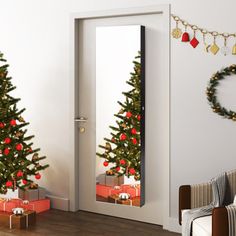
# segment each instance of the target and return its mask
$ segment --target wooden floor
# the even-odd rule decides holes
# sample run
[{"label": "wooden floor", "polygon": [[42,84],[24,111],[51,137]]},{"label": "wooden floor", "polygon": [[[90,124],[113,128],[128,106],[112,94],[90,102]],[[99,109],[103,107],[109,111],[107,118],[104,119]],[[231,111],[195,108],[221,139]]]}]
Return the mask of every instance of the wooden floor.
[{"label": "wooden floor", "polygon": [[26,230],[11,230],[4,228],[0,226],[0,236],[10,236],[14,235],[27,236],[36,236],[40,235],[45,236],[92,236],[96,235],[101,236],[179,236],[179,234],[171,233],[167,231],[162,230],[160,226],[138,222],[119,218],[112,217],[96,214],[80,211],[76,213],[65,212],[56,210],[51,210],[47,212],[37,215],[37,225]]}]

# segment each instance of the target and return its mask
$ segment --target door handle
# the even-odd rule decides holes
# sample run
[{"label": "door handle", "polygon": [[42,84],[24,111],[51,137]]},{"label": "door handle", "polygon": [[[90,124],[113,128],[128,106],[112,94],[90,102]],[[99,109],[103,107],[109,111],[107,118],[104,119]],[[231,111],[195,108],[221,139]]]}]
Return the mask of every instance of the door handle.
[{"label": "door handle", "polygon": [[78,117],[80,118],[75,118],[75,122],[87,122],[88,119],[84,117]]}]

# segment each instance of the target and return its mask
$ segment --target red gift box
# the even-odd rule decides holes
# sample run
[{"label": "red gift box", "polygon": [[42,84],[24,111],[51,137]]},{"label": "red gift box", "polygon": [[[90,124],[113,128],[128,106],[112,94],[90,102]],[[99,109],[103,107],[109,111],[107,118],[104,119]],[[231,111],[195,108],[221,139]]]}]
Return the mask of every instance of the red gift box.
[{"label": "red gift box", "polygon": [[124,185],[112,187],[98,184],[96,186],[96,194],[102,197],[106,198],[111,195],[123,193],[129,193],[131,197],[139,197],[140,195],[140,185]]},{"label": "red gift box", "polygon": [[139,197],[140,195],[140,185],[136,185],[132,186],[132,185],[125,191],[129,194],[130,194],[131,197]]},{"label": "red gift box", "polygon": [[130,185],[128,184],[122,184],[121,186],[122,192],[125,192],[125,194],[130,187]]},{"label": "red gift box", "polygon": [[120,189],[116,189],[114,188],[110,190],[109,195],[119,194],[123,192],[121,188]]},{"label": "red gift box", "polygon": [[25,209],[33,211],[36,211],[36,213],[40,213],[46,211],[50,209],[50,200],[48,199],[41,199],[43,200],[29,201],[25,203],[25,201],[21,203],[21,207],[23,207]]},{"label": "red gift box", "polygon": [[13,200],[1,200],[0,203],[0,211],[8,212],[12,212],[12,209],[18,207],[19,205],[19,203],[20,201],[16,199],[11,199]]},{"label": "red gift box", "polygon": [[102,197],[107,198],[109,195],[112,188],[113,187],[102,185],[98,185],[100,184],[96,185],[96,194]]}]

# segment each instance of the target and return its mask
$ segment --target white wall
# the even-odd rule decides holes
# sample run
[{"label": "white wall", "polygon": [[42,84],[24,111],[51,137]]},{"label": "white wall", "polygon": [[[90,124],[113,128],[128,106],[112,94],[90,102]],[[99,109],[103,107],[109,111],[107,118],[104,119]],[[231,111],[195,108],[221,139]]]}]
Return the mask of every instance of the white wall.
[{"label": "white wall", "polygon": [[[17,95],[22,98],[21,106],[27,108],[25,118],[31,122],[29,129],[30,133],[35,134],[35,145],[42,147],[42,154],[46,154],[51,167],[43,176],[43,182],[48,188],[52,194],[68,198],[69,175],[68,171],[73,151],[71,147],[73,132],[71,122],[72,110],[70,106],[72,102],[69,72],[69,13],[74,12],[147,5],[163,3],[171,3],[173,12],[194,23],[207,28],[230,32],[235,32],[235,11],[236,3],[232,0],[225,1],[161,0],[118,0],[59,0],[43,0],[37,1],[24,0],[20,1],[14,0],[6,1],[0,0],[1,7],[0,22],[0,49],[5,52],[11,66],[10,71],[18,88]],[[188,45],[172,40],[171,71],[171,200],[171,217],[177,217],[177,192],[179,184],[188,183],[193,183],[207,180],[223,170],[235,168],[235,152],[236,124],[231,121],[224,120],[211,112],[206,100],[205,89],[207,82],[212,73],[222,67],[235,62],[235,57],[230,57],[206,55],[202,50],[201,45],[194,50]],[[232,95],[231,99],[224,101],[235,108],[235,95],[222,90],[224,97]],[[234,81],[229,82],[231,86],[235,85]]]}]

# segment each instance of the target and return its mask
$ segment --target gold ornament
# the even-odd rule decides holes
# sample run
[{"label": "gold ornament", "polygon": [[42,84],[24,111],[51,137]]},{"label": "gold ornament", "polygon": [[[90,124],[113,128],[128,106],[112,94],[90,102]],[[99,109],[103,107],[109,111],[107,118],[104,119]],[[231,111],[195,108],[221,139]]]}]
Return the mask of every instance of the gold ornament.
[{"label": "gold ornament", "polygon": [[23,123],[25,123],[25,122],[24,118],[20,116],[19,118],[18,116],[18,120]]},{"label": "gold ornament", "polygon": [[23,133],[19,131],[17,132],[16,132],[15,136],[18,137],[22,136],[23,134]]},{"label": "gold ornament", "polygon": [[180,38],[182,34],[182,30],[178,27],[179,19],[180,18],[176,17],[174,18],[176,22],[176,26],[172,31],[172,37],[176,39]]},{"label": "gold ornament", "polygon": [[120,125],[124,128],[125,128],[128,126],[124,123]]},{"label": "gold ornament", "polygon": [[106,175],[110,175],[108,176],[113,175],[114,175],[114,174],[113,170],[108,170],[107,172],[106,170]]},{"label": "gold ornament", "polygon": [[35,153],[32,158],[33,163],[34,162],[38,160],[38,158],[39,158],[37,153]]},{"label": "gold ornament", "polygon": [[37,169],[41,167],[41,165],[39,163],[35,166]]},{"label": "gold ornament", "polygon": [[215,43],[214,42],[212,46],[211,44],[210,50],[212,53],[212,54],[216,55],[218,53],[219,49],[218,45]]},{"label": "gold ornament", "polygon": [[123,109],[119,109],[121,110],[117,113],[119,114],[123,114],[124,112],[124,110]]},{"label": "gold ornament", "polygon": [[38,184],[37,184],[33,182],[32,184],[31,182],[29,188],[32,189],[38,189]]},{"label": "gold ornament", "polygon": [[105,146],[106,150],[106,152],[109,152],[111,150],[111,146],[109,142],[106,142]]},{"label": "gold ornament", "polygon": [[179,28],[174,28],[172,31],[172,37],[176,39],[179,39],[180,38],[182,34],[182,30]]},{"label": "gold ornament", "polygon": [[236,55],[236,44],[234,44],[232,50],[232,55]]},{"label": "gold ornament", "polygon": [[134,176],[134,179],[137,181],[141,179],[141,176],[138,174]]}]

